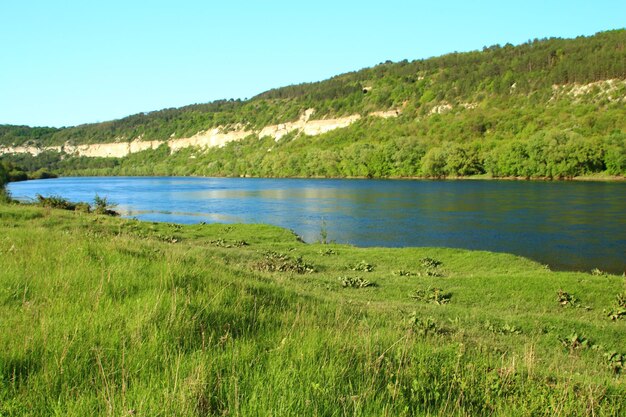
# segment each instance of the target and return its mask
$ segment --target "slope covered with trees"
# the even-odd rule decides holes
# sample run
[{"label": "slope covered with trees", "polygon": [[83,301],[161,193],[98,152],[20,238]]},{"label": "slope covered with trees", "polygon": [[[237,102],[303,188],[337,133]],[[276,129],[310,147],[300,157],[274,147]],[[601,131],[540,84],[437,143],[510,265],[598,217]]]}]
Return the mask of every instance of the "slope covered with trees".
[{"label": "slope covered with trees", "polygon": [[423,60],[382,63],[374,67],[337,76],[328,80],[273,89],[248,100],[228,100],[140,114],[110,122],[58,129],[0,125],[0,145],[54,145],[139,140],[164,140],[189,136],[213,127],[259,129],[264,126],[298,119],[305,109],[314,108],[313,118],[318,119],[394,109],[400,113],[400,117],[384,120],[367,116],[349,127],[313,137],[293,133],[276,142],[272,139],[253,136],[221,148],[189,149],[171,153],[166,146],[117,159],[73,157],[69,155],[45,153],[35,157],[20,155],[2,157],[30,171],[45,169],[63,174],[81,175],[104,174],[150,175],[287,176],[431,177],[476,175],[563,178],[600,173],[626,175],[626,30],[616,30],[574,39],[554,39],[533,40],[521,45],[494,46],[467,53],[455,53]]}]

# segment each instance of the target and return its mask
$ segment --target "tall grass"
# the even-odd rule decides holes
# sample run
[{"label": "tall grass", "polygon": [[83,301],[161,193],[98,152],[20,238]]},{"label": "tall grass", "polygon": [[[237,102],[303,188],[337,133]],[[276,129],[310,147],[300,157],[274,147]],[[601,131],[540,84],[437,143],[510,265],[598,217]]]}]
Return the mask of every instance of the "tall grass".
[{"label": "tall grass", "polygon": [[[155,224],[42,208],[0,205],[0,394],[0,416],[83,415],[202,416],[206,415],[443,416],[517,415],[616,416],[626,413],[626,377],[607,366],[604,353],[614,350],[626,353],[625,320],[611,320],[603,312],[625,288],[623,277],[548,271],[536,263],[509,255],[442,249],[362,249],[339,245],[305,245],[283,229],[257,225],[184,225]],[[270,251],[315,267],[310,273],[258,269]],[[350,267],[361,262],[376,266],[365,277],[377,287],[344,288],[339,277],[354,274]],[[448,304],[420,302],[409,296],[418,289],[438,286],[451,294]],[[568,349],[559,341],[574,331],[591,341],[587,348]],[[562,308],[556,299],[560,288],[578,296],[582,307]],[[428,275],[420,260],[427,258],[440,262],[441,276]],[[399,268],[411,274],[393,275]],[[227,244],[245,240],[249,245]]]}]

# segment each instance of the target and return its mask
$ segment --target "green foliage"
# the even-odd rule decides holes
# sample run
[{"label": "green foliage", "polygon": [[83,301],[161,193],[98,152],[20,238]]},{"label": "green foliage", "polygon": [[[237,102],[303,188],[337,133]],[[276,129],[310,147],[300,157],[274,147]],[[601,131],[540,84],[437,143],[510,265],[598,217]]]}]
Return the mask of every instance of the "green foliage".
[{"label": "green foliage", "polygon": [[413,276],[416,274],[410,271],[401,269],[402,270],[398,270],[392,271],[392,274],[398,276]]},{"label": "green foliage", "polygon": [[363,288],[367,287],[376,286],[373,283],[361,277],[353,277],[345,276],[339,278],[340,284],[341,282],[342,287],[347,288]]},{"label": "green foliage", "polygon": [[557,293],[557,301],[561,307],[579,307],[580,305],[579,300],[573,295],[560,289],[559,289]]},{"label": "green foliage", "polygon": [[[584,273],[549,271],[538,264],[512,255],[437,248],[362,248],[334,244],[335,256],[319,256],[329,245],[303,244],[289,231],[270,226],[205,224],[183,226],[163,223],[150,223],[14,204],[0,207],[0,320],[4,330],[0,335],[0,415],[163,415],[186,416],[227,415],[297,415],[502,416],[517,415],[620,416],[626,411],[623,338],[626,321],[607,322],[606,317],[586,310],[554,310],[554,294],[560,287],[585,296],[585,301],[596,307],[609,305],[623,289],[623,278],[612,274],[597,280]],[[431,302],[416,303],[405,295],[415,288],[415,279],[389,276],[393,270],[419,264],[424,257],[444,261],[450,273],[444,282],[455,298],[443,308]],[[333,291],[349,263],[364,258],[377,267],[367,278],[380,284],[375,290]],[[289,274],[260,272],[251,266],[263,261],[267,252],[279,263],[300,258],[316,258],[316,270],[294,280]],[[421,276],[424,288],[437,280]],[[564,345],[557,338],[577,334]],[[235,241],[247,241],[250,245],[234,246]]]},{"label": "green foliage", "polygon": [[0,203],[5,203],[9,201],[10,199],[7,193],[6,189],[6,185],[9,181],[9,176],[8,171],[3,163],[0,160]]},{"label": "green foliage", "polygon": [[426,257],[419,260],[422,267],[429,268],[436,268],[444,264],[440,261],[429,257]]},{"label": "green foliage", "polygon": [[573,333],[568,336],[559,339],[562,345],[571,352],[593,348],[595,346],[588,338],[577,333]]},{"label": "green foliage", "polygon": [[626,293],[616,295],[615,302],[613,308],[609,309],[610,310],[605,310],[605,314],[613,321],[622,319],[622,318],[626,317]]},{"label": "green foliage", "polygon": [[120,214],[113,209],[118,205],[117,204],[109,201],[107,197],[100,197],[97,193],[94,198],[94,204],[93,211],[97,214],[116,216]]},{"label": "green foliage", "polygon": [[329,256],[336,255],[339,253],[335,250],[330,248],[325,248],[327,249],[321,249],[319,250],[319,254],[323,256]]},{"label": "green foliage", "polygon": [[0,188],[2,188],[9,182],[9,178],[8,171],[4,164],[0,162]]},{"label": "green foliage", "polygon": [[272,251],[268,251],[263,254],[263,259],[255,263],[254,268],[260,271],[271,272],[290,272],[298,274],[309,274],[315,272],[315,268],[311,265],[307,263],[300,257],[292,258],[285,254]]},{"label": "green foliage", "polygon": [[349,266],[349,269],[355,271],[368,272],[372,272],[374,269],[373,265],[372,265],[367,262],[363,260]]},{"label": "green foliage", "polygon": [[52,195],[47,197],[37,194],[36,196],[38,204],[43,207],[49,208],[53,208],[67,210],[76,210],[76,203],[71,202],[65,198],[57,195]]},{"label": "green foliage", "polygon": [[411,329],[419,335],[422,336],[426,336],[440,334],[446,333],[435,320],[433,317],[423,317],[414,311],[408,316],[408,323]]},{"label": "green foliage", "polygon": [[418,301],[423,302],[431,303],[439,305],[448,304],[452,296],[451,292],[445,292],[440,288],[434,287],[430,287],[426,289],[417,289],[409,296],[413,299]]},{"label": "green foliage", "polygon": [[493,333],[503,335],[517,335],[522,334],[522,330],[518,327],[508,323],[502,324],[495,323],[487,321],[484,326],[486,330],[488,330]]},{"label": "green foliage", "polygon": [[274,89],[248,100],[227,100],[139,114],[113,121],[60,129],[17,126],[0,126],[0,144],[37,146],[141,140],[164,140],[187,137],[219,126],[226,131],[241,128],[260,130],[264,126],[296,120],[309,108],[316,109],[312,117],[319,119],[393,109],[402,111],[398,118],[384,120],[367,116],[348,127],[314,137],[293,133],[278,141],[253,135],[245,140],[204,151],[189,149],[173,153],[165,146],[121,158],[89,158],[48,151],[33,157],[29,155],[2,155],[3,159],[30,173],[45,169],[35,176],[53,173],[68,175],[176,175],[298,177],[451,177],[481,175],[501,177],[565,179],[601,173],[618,176],[626,174],[626,111],[623,102],[626,92],[623,52],[626,30],[617,30],[574,39],[553,39],[533,40],[521,45],[494,46],[478,51],[450,54],[425,60],[380,63],[374,67],[336,76],[328,80]]},{"label": "green foliage", "polygon": [[621,354],[617,352],[613,351],[611,352],[605,353],[605,358],[607,366],[614,374],[621,374],[626,368],[626,354]]}]

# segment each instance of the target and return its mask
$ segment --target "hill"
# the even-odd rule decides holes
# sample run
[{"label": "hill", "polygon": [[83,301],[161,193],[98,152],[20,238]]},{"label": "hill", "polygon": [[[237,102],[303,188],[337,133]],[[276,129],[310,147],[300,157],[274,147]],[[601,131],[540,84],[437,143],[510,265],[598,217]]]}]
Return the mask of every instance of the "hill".
[{"label": "hill", "polygon": [[156,175],[377,177],[452,176],[474,175],[563,178],[600,173],[626,175],[626,30],[621,29],[573,39],[554,38],[530,41],[521,45],[498,45],[467,53],[453,53],[425,60],[390,62],[316,82],[277,88],[247,100],[226,100],[134,115],[116,121],[65,128],[32,128],[21,126],[0,126],[3,159],[32,172],[42,168],[62,174],[83,175]]}]

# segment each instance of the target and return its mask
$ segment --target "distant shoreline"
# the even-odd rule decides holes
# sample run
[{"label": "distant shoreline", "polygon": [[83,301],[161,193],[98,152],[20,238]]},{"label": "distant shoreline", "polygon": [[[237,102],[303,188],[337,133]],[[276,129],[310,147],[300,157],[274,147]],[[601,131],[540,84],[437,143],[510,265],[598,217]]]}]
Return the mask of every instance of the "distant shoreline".
[{"label": "distant shoreline", "polygon": [[276,176],[272,177],[242,176],[210,176],[188,175],[184,176],[178,175],[127,175],[59,175],[56,177],[28,179],[8,182],[17,182],[47,179],[75,177],[179,177],[183,178],[187,177],[204,178],[247,178],[270,179],[339,179],[380,180],[408,181],[415,180],[432,180],[453,181],[457,180],[466,181],[522,181],[545,182],[621,182],[626,181],[626,177],[610,175],[579,176],[568,178],[528,177],[494,177],[486,175],[482,175],[451,177],[376,177],[357,176],[343,177],[302,176],[286,177]]}]

